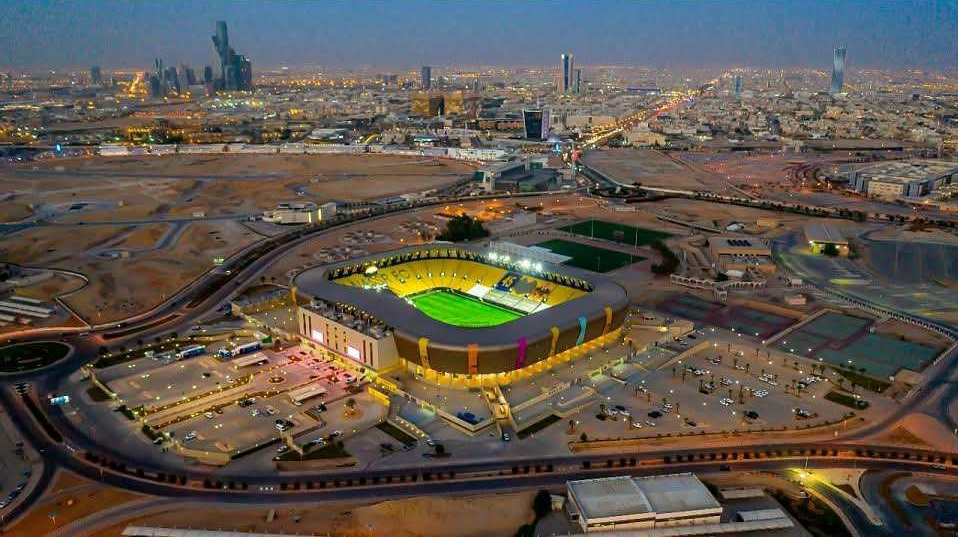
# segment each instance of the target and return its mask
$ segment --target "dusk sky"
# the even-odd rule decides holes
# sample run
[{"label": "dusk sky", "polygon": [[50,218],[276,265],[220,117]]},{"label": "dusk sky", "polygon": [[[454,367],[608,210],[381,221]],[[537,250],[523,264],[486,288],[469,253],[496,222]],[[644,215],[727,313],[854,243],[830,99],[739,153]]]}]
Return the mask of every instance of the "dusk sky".
[{"label": "dusk sky", "polygon": [[849,67],[956,69],[958,65],[958,1],[887,2],[745,1],[682,2],[678,1],[623,2],[603,1],[575,2],[235,2],[133,2],[99,1],[63,2],[59,1],[0,2],[0,68],[67,68],[98,64],[106,68],[148,67],[157,55],[169,64],[189,63],[198,66],[215,63],[210,38],[216,20],[227,20],[234,49],[252,59],[254,70],[284,65],[336,68],[373,66],[411,68],[421,65],[543,65],[555,63],[561,52],[574,52],[579,65],[615,64],[666,67],[830,67],[832,47],[847,44]]}]

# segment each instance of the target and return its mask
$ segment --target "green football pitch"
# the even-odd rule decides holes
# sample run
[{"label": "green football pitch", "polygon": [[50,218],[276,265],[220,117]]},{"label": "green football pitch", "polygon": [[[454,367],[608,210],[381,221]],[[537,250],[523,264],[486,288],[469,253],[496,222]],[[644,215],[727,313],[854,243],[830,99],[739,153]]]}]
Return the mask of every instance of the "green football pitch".
[{"label": "green football pitch", "polygon": [[478,299],[441,290],[432,291],[410,298],[414,306],[428,316],[439,321],[456,326],[471,328],[480,328],[503,324],[519,318],[521,314],[478,300]]},{"label": "green football pitch", "polygon": [[621,224],[599,220],[588,220],[559,228],[560,230],[588,237],[602,239],[638,247],[658,240],[662,240],[671,236],[669,233]]}]

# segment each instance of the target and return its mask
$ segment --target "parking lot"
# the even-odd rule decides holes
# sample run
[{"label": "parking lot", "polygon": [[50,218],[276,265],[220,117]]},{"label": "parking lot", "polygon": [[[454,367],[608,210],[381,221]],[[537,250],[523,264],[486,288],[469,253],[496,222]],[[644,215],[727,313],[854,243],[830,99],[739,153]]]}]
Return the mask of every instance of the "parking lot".
[{"label": "parking lot", "polygon": [[358,405],[365,399],[362,394],[364,383],[359,377],[327,359],[313,355],[295,346],[276,353],[266,351],[275,365],[262,372],[252,384],[252,388],[267,388],[272,381],[281,389],[317,385],[325,391],[296,404],[288,391],[267,397],[254,397],[224,406],[211,407],[193,417],[163,429],[188,448],[208,451],[231,452],[253,448],[279,438],[278,422],[295,437],[326,426],[327,409],[342,408],[351,397]]},{"label": "parking lot", "polygon": [[582,413],[578,419],[589,437],[652,436],[677,432],[713,433],[735,430],[752,430],[806,427],[840,419],[849,409],[823,399],[831,385],[827,380],[812,380],[813,375],[808,365],[801,363],[797,368],[791,359],[783,359],[784,354],[759,349],[716,344],[685,359],[648,374],[622,390],[604,397],[597,406]]},{"label": "parking lot", "polygon": [[101,370],[96,372],[98,379],[109,386],[128,407],[159,407],[228,385],[242,375],[258,372],[269,366],[251,366],[237,370],[231,363],[206,355],[166,364],[149,358],[143,358]]}]

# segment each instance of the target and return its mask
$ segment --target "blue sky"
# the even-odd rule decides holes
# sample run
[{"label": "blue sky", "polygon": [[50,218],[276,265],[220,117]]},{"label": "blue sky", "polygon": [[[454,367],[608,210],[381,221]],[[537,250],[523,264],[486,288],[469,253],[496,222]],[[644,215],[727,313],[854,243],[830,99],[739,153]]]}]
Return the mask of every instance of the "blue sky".
[{"label": "blue sky", "polygon": [[204,1],[182,2],[8,0],[0,4],[0,68],[125,67],[147,67],[158,54],[168,63],[212,64],[214,58],[209,38],[216,20],[228,20],[233,47],[252,58],[254,66],[311,65],[334,68],[366,66],[413,68],[419,65],[542,65],[554,63],[561,52],[573,51],[580,65],[608,64],[689,67],[749,66],[775,68],[818,66],[829,69],[833,46],[847,44],[849,67],[958,68],[958,1],[879,1],[857,2],[796,1],[505,1],[279,2]]}]

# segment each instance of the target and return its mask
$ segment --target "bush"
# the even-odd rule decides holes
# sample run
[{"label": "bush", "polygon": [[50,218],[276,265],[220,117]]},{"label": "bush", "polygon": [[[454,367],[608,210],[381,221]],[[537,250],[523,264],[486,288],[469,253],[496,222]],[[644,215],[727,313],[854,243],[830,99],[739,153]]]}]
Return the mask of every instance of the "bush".
[{"label": "bush", "polygon": [[440,240],[456,242],[461,241],[467,241],[486,237],[490,234],[483,226],[481,221],[473,218],[467,215],[462,215],[451,218],[446,224],[446,230],[437,238]]}]

